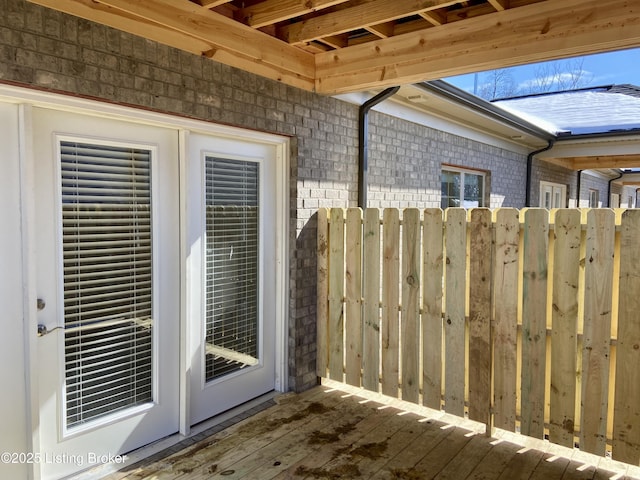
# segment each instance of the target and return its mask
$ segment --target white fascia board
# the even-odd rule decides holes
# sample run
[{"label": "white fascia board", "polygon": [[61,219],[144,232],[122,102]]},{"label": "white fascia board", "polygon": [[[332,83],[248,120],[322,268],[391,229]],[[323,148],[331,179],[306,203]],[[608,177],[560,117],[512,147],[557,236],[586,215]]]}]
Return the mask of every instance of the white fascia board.
[{"label": "white fascia board", "polygon": [[636,135],[627,137],[594,138],[576,139],[556,142],[552,150],[546,151],[538,154],[538,158],[542,159],[591,156],[604,156],[635,155],[640,154],[640,137]]},{"label": "white fascia board", "polygon": [[[391,98],[374,106],[372,110],[447,133],[521,154],[526,155],[536,148],[505,137],[500,136],[438,114],[425,111],[425,109],[417,106],[410,106],[392,97]],[[343,94],[333,97],[352,104],[361,105],[373,96],[363,92]],[[487,122],[495,121],[485,116]],[[545,142],[541,140],[541,144]]]}]

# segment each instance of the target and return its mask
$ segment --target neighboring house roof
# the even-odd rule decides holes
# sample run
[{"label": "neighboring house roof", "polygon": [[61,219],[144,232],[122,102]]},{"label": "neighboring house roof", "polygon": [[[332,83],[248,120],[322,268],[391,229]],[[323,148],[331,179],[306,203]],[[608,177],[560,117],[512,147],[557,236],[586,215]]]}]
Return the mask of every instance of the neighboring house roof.
[{"label": "neighboring house roof", "polygon": [[632,85],[609,85],[599,87],[515,97],[495,100],[493,104],[538,126],[558,136],[572,135],[601,134],[617,132],[626,132],[640,129],[640,87]]}]

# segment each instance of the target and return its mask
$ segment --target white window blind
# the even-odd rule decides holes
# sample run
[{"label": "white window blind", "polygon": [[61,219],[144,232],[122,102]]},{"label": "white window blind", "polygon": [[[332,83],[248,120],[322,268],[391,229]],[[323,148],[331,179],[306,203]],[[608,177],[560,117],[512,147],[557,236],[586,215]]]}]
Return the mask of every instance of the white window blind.
[{"label": "white window blind", "polygon": [[259,304],[259,163],[208,157],[205,159],[206,247],[205,313],[206,327],[206,359],[205,378],[209,381],[258,363]]},{"label": "white window blind", "polygon": [[72,427],[152,400],[152,240],[151,217],[151,152],[147,150],[63,141],[60,145],[61,162],[64,283],[65,367],[66,377],[66,427]]}]

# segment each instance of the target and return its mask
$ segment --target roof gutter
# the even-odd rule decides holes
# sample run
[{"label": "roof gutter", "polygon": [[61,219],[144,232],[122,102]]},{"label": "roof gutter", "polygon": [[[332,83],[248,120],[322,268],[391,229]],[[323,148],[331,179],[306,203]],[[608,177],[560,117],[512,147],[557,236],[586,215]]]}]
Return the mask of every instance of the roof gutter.
[{"label": "roof gutter", "polygon": [[416,84],[414,86],[425,91],[436,94],[466,107],[477,112],[488,116],[502,122],[507,125],[518,129],[528,134],[547,141],[555,141],[557,136],[500,108],[487,101],[458,88],[442,80],[435,80]]},{"label": "roof gutter", "polygon": [[397,86],[388,88],[368,100],[359,107],[359,127],[358,160],[359,164],[358,183],[358,206],[363,209],[367,208],[368,186],[368,114],[371,108],[392,96],[401,88]]}]

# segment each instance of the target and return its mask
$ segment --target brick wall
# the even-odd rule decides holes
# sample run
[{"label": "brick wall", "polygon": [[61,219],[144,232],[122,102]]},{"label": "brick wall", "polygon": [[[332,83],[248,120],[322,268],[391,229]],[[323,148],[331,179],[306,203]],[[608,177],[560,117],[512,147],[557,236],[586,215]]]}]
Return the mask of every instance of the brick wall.
[{"label": "brick wall", "polygon": [[537,207],[540,203],[540,181],[546,181],[567,186],[567,194],[570,199],[576,199],[577,181],[577,175],[575,171],[536,159],[534,159],[532,166],[531,199],[531,207]]},{"label": "brick wall", "polygon": [[[19,0],[0,0],[0,81],[29,85],[215,122],[291,136],[290,228],[289,383],[292,389],[302,391],[315,383],[315,212],[318,207],[355,206],[357,201],[357,106],[290,87],[147,40]],[[525,157],[519,155],[374,112],[371,116],[371,196],[373,206],[439,206],[441,163],[491,170],[491,206],[522,206],[524,202]]]},{"label": "brick wall", "polygon": [[441,170],[443,164],[484,171],[490,187],[490,207],[523,207],[525,200],[526,155],[520,154],[455,135],[378,113],[372,112],[370,116],[369,163],[369,205],[373,207],[440,207],[441,189]]}]

